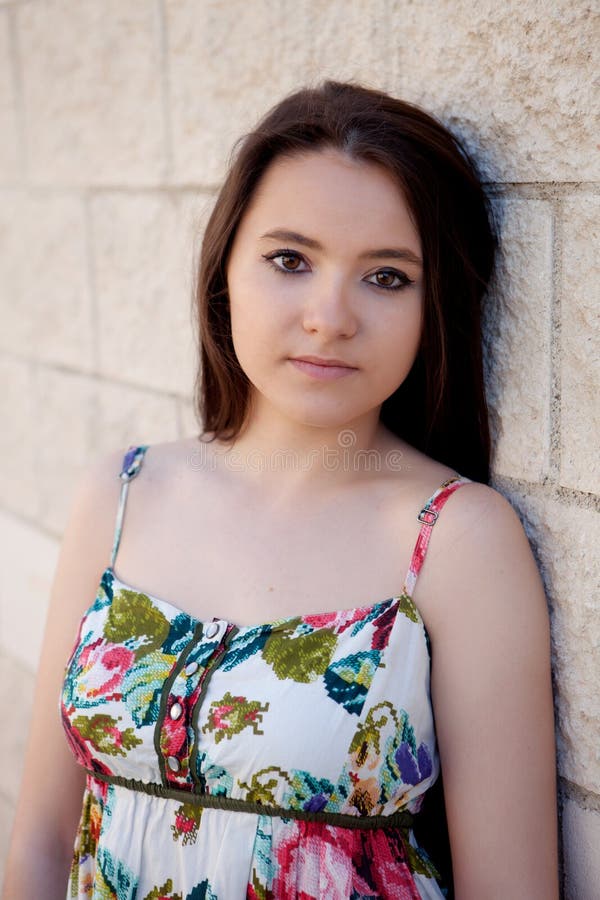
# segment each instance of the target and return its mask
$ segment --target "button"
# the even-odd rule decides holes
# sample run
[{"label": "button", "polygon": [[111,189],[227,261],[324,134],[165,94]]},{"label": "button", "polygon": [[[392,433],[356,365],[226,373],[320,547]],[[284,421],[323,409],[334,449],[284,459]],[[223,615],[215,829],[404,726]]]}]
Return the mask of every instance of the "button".
[{"label": "button", "polygon": [[171,706],[169,713],[169,715],[172,720],[177,720],[182,715],[183,709],[180,703],[178,701]]},{"label": "button", "polygon": [[205,630],[205,634],[207,638],[213,638],[219,633],[220,629],[220,624],[213,622],[208,625]]},{"label": "button", "polygon": [[187,676],[192,676],[198,669],[200,665],[196,662],[191,662],[185,667],[184,671]]},{"label": "button", "polygon": [[180,763],[177,758],[173,756],[169,756],[167,759],[168,767],[174,772],[179,771],[180,767]]}]

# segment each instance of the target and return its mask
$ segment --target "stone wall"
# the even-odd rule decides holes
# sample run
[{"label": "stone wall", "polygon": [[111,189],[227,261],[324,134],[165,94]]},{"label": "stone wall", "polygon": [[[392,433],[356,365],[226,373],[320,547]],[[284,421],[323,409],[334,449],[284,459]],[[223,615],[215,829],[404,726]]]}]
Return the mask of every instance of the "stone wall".
[{"label": "stone wall", "polygon": [[192,264],[198,237],[234,139],[285,92],[323,77],[355,78],[426,106],[461,134],[480,162],[501,223],[504,253],[486,307],[486,356],[495,445],[493,483],[519,510],[541,568],[552,613],[557,703],[564,898],[592,900],[600,883],[600,618],[598,614],[598,347],[598,273],[599,155],[592,111],[598,108],[599,24],[596,4],[575,0],[424,0],[250,0],[16,0],[0,3],[0,422],[0,710],[7,724],[0,732],[0,874],[10,830],[50,584],[74,482],[90,457],[136,441],[150,443],[190,435],[196,428],[190,401],[194,359],[189,313]]}]

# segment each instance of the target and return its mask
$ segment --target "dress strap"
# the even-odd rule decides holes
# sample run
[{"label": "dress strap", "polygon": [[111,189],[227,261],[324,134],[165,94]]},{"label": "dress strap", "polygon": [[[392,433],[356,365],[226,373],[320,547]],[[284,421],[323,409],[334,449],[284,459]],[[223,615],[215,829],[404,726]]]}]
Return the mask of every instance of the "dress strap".
[{"label": "dress strap", "polygon": [[463,484],[473,482],[469,478],[457,474],[444,482],[435,490],[417,516],[418,521],[422,523],[413,552],[406,577],[404,583],[403,592],[412,597],[416,581],[424,561],[432,530],[437,520],[441,509],[448,498]]},{"label": "dress strap", "polygon": [[121,535],[123,518],[129,486],[129,482],[139,473],[144,457],[145,452],[149,445],[130,445],[124,457],[121,470],[118,476],[122,482],[117,513],[113,544],[110,563],[110,567],[113,568],[119,546]]}]

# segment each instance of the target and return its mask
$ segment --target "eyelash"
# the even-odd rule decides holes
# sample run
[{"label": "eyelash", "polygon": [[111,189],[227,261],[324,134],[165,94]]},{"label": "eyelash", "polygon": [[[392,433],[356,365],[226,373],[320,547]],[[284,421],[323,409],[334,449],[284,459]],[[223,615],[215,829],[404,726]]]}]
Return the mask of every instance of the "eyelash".
[{"label": "eyelash", "polygon": [[[268,265],[277,272],[286,275],[294,275],[297,270],[288,270],[277,265],[273,262],[276,258],[283,257],[293,257],[304,261],[302,255],[290,249],[280,249],[268,254],[262,254],[263,258]],[[405,273],[393,269],[388,268],[382,269],[372,275],[383,273],[390,273],[399,278],[403,279],[403,283],[393,287],[369,282],[373,286],[385,291],[396,291],[401,290],[413,284],[415,280],[411,280]]]}]

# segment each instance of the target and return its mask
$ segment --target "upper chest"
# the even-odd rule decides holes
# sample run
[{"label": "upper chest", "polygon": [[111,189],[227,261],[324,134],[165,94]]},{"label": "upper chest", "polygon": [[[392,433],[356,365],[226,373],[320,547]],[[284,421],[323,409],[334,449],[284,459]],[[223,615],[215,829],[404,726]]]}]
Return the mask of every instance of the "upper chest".
[{"label": "upper chest", "polygon": [[353,491],[331,491],[314,502],[283,503],[275,509],[256,492],[223,491],[223,485],[204,477],[200,490],[185,483],[167,484],[132,482],[115,570],[122,580],[175,604],[202,621],[216,616],[244,625],[288,616],[314,614],[369,605],[400,594],[419,530],[417,515],[425,498],[420,490],[384,481],[363,484]]}]

